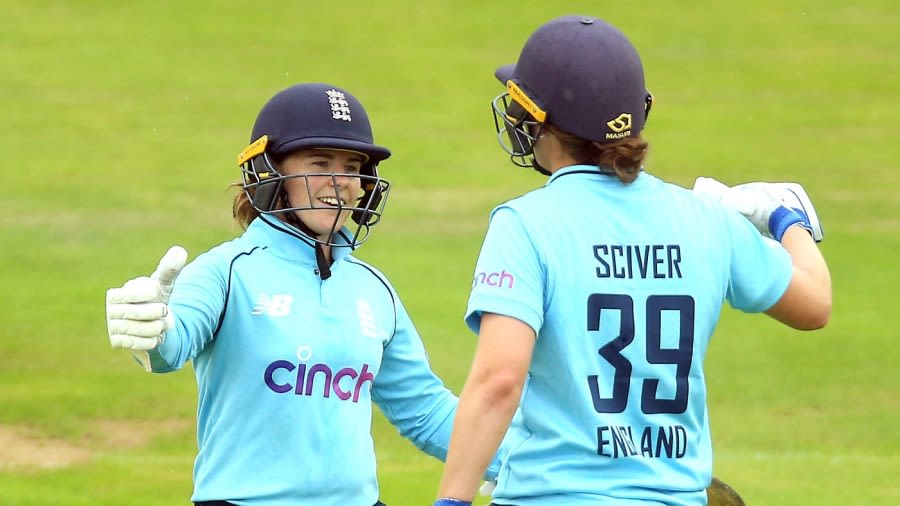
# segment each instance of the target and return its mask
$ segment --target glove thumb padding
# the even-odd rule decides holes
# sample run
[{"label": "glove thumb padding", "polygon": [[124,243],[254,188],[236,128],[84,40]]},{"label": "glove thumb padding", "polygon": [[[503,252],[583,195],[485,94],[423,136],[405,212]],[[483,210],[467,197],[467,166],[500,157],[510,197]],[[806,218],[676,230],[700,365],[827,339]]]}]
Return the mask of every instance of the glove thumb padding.
[{"label": "glove thumb padding", "polygon": [[170,248],[160,260],[155,270],[151,275],[150,278],[158,281],[162,294],[162,302],[167,302],[173,286],[174,282],[180,271],[185,265],[187,261],[187,251],[181,246],[175,245]]}]

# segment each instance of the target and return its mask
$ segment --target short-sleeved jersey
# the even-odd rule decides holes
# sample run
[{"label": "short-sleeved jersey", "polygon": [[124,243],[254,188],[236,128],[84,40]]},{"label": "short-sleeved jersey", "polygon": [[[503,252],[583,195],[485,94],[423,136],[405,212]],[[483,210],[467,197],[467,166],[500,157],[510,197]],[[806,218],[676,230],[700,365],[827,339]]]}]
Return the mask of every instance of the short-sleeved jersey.
[{"label": "short-sleeved jersey", "polygon": [[662,504],[681,505],[705,504],[704,490],[711,480],[712,455],[703,366],[706,350],[725,301],[745,312],[759,312],[768,309],[784,294],[793,270],[788,253],[776,242],[762,237],[746,219],[705,198],[643,172],[628,186],[590,166],[572,166],[556,172],[544,186],[495,208],[476,268],[466,315],[467,325],[477,333],[483,312],[514,316],[534,328],[537,338],[519,410],[505,442],[507,451],[492,500],[498,504],[553,506]]},{"label": "short-sleeved jersey", "polygon": [[253,221],[242,236],[198,256],[178,276],[169,304],[177,325],[167,333],[165,343],[151,356],[154,372],[174,371],[192,359],[198,386],[198,454],[195,460],[193,501],[224,500],[243,506],[302,506],[373,505],[379,498],[371,425],[373,400],[400,432],[423,451],[444,460],[457,399],[431,371],[421,339],[394,289],[380,272],[349,254],[349,248],[335,246],[331,276],[323,281],[316,269],[314,247],[281,221],[263,216]]}]

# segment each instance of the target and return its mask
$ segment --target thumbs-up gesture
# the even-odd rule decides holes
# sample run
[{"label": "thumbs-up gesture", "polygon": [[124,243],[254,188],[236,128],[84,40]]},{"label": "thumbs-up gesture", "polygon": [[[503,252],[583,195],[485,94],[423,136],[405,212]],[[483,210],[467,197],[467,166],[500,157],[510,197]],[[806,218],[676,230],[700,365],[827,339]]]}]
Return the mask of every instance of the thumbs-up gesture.
[{"label": "thumbs-up gesture", "polygon": [[164,341],[166,332],[174,325],[174,317],[169,311],[168,302],[176,277],[187,261],[187,251],[179,246],[172,246],[160,261],[156,269],[149,277],[143,276],[128,281],[121,287],[108,289],[106,297],[106,308],[109,339],[112,347],[127,349],[137,352],[145,352],[156,348]]}]

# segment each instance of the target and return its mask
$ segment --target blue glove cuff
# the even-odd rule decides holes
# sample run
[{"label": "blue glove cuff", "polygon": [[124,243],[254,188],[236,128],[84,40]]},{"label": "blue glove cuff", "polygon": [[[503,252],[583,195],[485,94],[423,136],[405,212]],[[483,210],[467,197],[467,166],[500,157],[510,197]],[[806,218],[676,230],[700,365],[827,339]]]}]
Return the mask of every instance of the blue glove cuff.
[{"label": "blue glove cuff", "polygon": [[789,227],[796,224],[800,224],[803,228],[812,233],[812,228],[807,218],[802,214],[793,209],[784,206],[780,206],[774,210],[770,216],[768,223],[768,228],[774,239],[780,242],[784,234]]},{"label": "blue glove cuff", "polygon": [[450,498],[439,498],[434,502],[433,506],[472,506],[472,503],[473,502]]}]

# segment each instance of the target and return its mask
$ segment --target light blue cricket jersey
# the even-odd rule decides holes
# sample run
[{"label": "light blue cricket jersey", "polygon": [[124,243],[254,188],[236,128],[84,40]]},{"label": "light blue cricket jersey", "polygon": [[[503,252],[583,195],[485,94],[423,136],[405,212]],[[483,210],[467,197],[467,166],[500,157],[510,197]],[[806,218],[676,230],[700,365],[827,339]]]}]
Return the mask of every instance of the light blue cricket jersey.
[{"label": "light blue cricket jersey", "polygon": [[173,371],[192,359],[198,385],[198,454],[195,462],[193,500],[227,500],[240,505],[372,506],[379,498],[371,425],[373,400],[401,433],[426,453],[444,460],[446,455],[457,399],[431,371],[421,339],[392,286],[379,271],[350,255],[348,247],[333,248],[332,277],[323,281],[317,273],[313,246],[283,231],[288,225],[266,216],[255,219],[241,237],[216,247],[193,260],[178,277],[169,303],[177,323],[152,359],[155,372]]},{"label": "light blue cricket jersey", "polygon": [[477,333],[482,312],[512,316],[530,325],[538,335],[518,415],[506,440],[509,449],[501,467],[493,500],[498,504],[554,506],[662,504],[681,505],[705,504],[705,490],[711,480],[712,458],[703,361],[724,301],[745,312],[761,312],[772,306],[785,291],[793,271],[790,257],[780,244],[762,237],[747,219],[689,191],[642,172],[630,186],[589,166],[574,166],[556,172],[543,187],[495,208],[477,264],[466,316],[467,325]]}]

